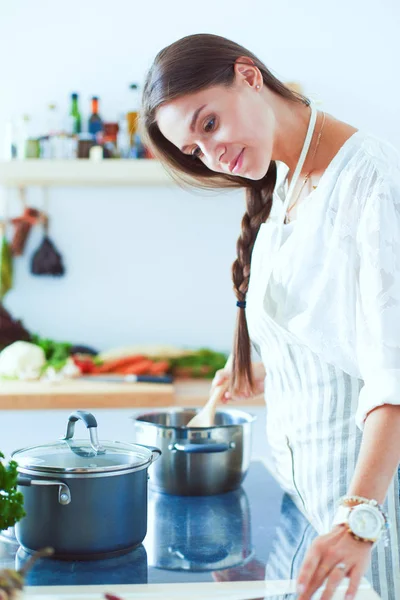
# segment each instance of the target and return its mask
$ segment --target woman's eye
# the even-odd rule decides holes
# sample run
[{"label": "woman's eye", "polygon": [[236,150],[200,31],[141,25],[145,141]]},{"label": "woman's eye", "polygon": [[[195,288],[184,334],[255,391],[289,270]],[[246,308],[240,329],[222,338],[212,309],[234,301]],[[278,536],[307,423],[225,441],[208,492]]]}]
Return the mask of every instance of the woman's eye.
[{"label": "woman's eye", "polygon": [[202,153],[200,148],[198,147],[197,147],[193,149],[192,154],[191,152],[192,157],[196,158],[200,157]]},{"label": "woman's eye", "polygon": [[215,118],[211,118],[205,123],[204,128],[204,129],[206,132],[213,131],[215,127]]}]

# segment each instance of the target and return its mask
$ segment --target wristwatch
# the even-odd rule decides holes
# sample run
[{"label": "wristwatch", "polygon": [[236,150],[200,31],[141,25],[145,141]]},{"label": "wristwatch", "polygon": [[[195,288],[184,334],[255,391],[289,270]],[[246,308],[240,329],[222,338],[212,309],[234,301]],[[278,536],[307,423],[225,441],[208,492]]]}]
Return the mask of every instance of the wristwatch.
[{"label": "wristwatch", "polygon": [[370,504],[361,503],[354,506],[339,506],[332,525],[346,525],[349,531],[357,540],[367,542],[376,542],[382,534],[386,524],[384,516],[378,507]]}]

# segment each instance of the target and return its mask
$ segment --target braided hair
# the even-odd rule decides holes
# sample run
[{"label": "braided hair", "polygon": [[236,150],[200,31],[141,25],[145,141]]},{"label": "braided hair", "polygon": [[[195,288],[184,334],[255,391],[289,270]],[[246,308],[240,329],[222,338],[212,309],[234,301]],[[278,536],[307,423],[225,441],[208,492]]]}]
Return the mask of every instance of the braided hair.
[{"label": "braided hair", "polygon": [[185,95],[192,94],[213,86],[222,85],[228,87],[233,84],[235,75],[234,66],[239,57],[249,57],[262,74],[264,84],[277,95],[296,103],[309,104],[308,100],[299,93],[292,91],[276,78],[256,56],[239,44],[220,36],[209,34],[197,34],[184,37],[160,51],[148,73],[144,86],[140,119],[140,128],[145,143],[179,183],[206,189],[225,188],[246,188],[246,212],[242,218],[241,233],[237,242],[237,257],[232,267],[233,286],[239,306],[234,341],[232,371],[230,386],[232,393],[255,391],[251,363],[251,347],[244,306],[249,283],[252,251],[261,224],[267,220],[271,211],[273,194],[276,182],[276,164],[272,160],[265,177],[256,181],[210,170],[200,159],[184,154],[161,133],[156,120],[157,110],[163,105]]}]

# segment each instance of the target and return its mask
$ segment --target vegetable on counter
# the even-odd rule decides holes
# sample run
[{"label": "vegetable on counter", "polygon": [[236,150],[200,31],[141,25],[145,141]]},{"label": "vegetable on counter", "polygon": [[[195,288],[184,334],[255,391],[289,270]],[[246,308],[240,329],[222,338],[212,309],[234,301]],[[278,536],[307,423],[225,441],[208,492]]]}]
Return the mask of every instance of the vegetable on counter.
[{"label": "vegetable on counter", "polygon": [[56,381],[84,376],[116,375],[123,376],[171,376],[175,378],[200,378],[211,379],[219,369],[223,369],[228,355],[205,348],[201,348],[196,350],[165,345],[140,345],[117,348],[99,354],[95,349],[84,345],[76,345],[63,341],[56,341],[33,334],[30,342],[18,341],[6,347],[0,354],[0,378],[29,380],[30,379],[42,379]]},{"label": "vegetable on counter", "polygon": [[32,380],[38,379],[46,363],[45,353],[42,348],[31,342],[17,341],[4,348],[0,353],[0,376],[11,379]]},{"label": "vegetable on counter", "polygon": [[159,361],[153,360],[142,355],[134,355],[116,359],[107,360],[92,369],[91,374],[94,375],[107,374],[130,375],[164,375],[169,370],[170,364],[168,361]]},{"label": "vegetable on counter", "polygon": [[65,342],[58,342],[48,338],[42,338],[35,333],[32,337],[32,342],[41,348],[44,352],[47,364],[47,366],[52,366],[57,369],[62,367],[66,362],[70,355],[70,349],[72,348],[72,344]]},{"label": "vegetable on counter", "polygon": [[5,223],[0,221],[0,300],[4,297],[7,292],[12,288],[13,280],[13,265],[11,249],[5,235]]},{"label": "vegetable on counter", "polygon": [[217,352],[207,348],[201,348],[197,350],[180,348],[166,345],[138,345],[118,348],[100,354],[98,358],[103,361],[102,365],[94,370],[93,373],[110,373],[123,375],[130,374],[148,374],[154,375],[167,373],[176,378],[200,378],[211,379],[217,371],[225,366],[228,356],[221,352]]},{"label": "vegetable on counter", "polygon": [[15,525],[25,514],[23,506],[23,494],[16,491],[16,486],[18,474],[17,469],[17,463],[12,460],[6,465],[1,461],[4,459],[4,455],[0,451],[0,531],[6,529]]},{"label": "vegetable on counter", "polygon": [[217,352],[206,348],[202,348],[187,355],[171,359],[171,367],[170,372],[174,377],[189,378],[199,378],[212,379],[217,371],[225,366],[228,357],[225,353]]}]

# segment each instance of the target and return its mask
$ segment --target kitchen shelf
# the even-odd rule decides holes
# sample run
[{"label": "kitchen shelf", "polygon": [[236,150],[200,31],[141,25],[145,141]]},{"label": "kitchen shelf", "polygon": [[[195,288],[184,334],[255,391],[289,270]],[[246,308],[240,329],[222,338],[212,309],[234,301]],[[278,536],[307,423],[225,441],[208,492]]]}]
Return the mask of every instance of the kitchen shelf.
[{"label": "kitchen shelf", "polygon": [[[196,407],[204,405],[209,396],[211,382],[207,380],[182,380],[169,384],[96,382],[76,379],[59,382],[40,382],[4,381],[0,382],[0,410],[21,410],[66,409],[81,407],[89,408],[171,407],[175,406]],[[246,400],[246,406],[261,406],[265,403],[262,395]]]},{"label": "kitchen shelf", "polygon": [[109,159],[94,161],[88,159],[62,160],[29,159],[25,160],[0,161],[0,184],[9,187],[41,186],[45,187],[56,186],[162,186],[176,185],[173,180],[157,160],[153,159]]}]

